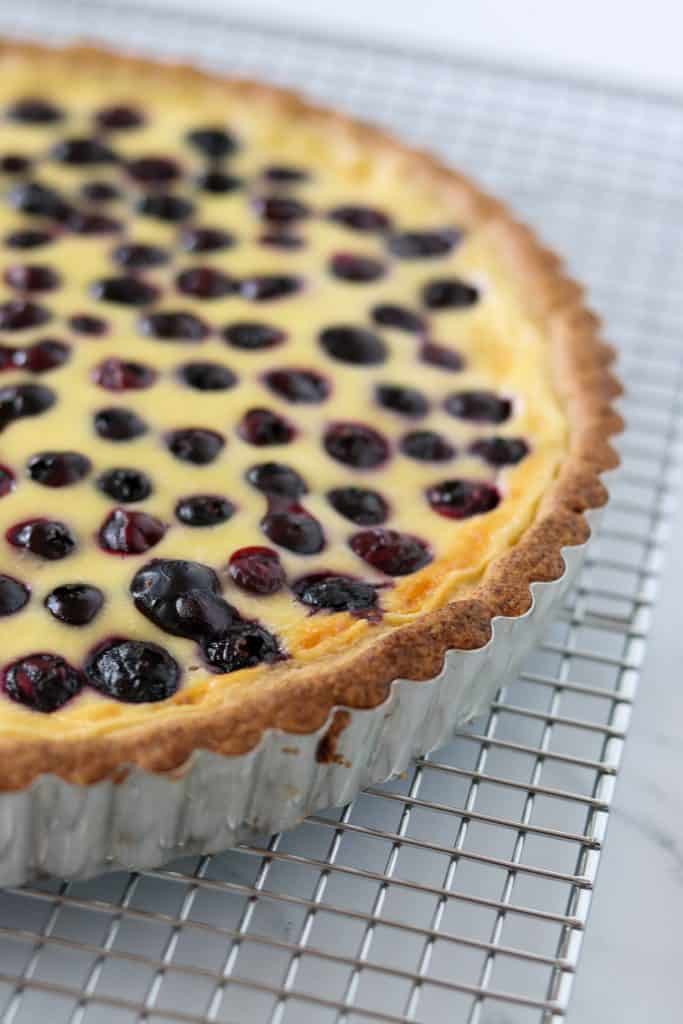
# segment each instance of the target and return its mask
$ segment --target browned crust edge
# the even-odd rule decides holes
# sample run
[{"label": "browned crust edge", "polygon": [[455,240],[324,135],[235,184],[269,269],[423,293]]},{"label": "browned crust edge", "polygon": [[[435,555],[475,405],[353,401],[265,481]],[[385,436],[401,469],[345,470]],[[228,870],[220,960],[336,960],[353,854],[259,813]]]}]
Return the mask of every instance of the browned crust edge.
[{"label": "browned crust edge", "polygon": [[493,562],[475,592],[386,635],[354,652],[313,665],[289,667],[277,686],[248,690],[239,705],[208,713],[189,709],[183,722],[150,723],[96,738],[52,740],[0,739],[3,765],[0,792],[24,788],[40,774],[51,773],[71,783],[88,784],[107,779],[121,781],[130,765],[156,773],[181,769],[195,749],[206,749],[226,755],[240,755],[252,749],[269,727],[300,735],[312,732],[332,721],[329,743],[318,748],[323,760],[333,759],[337,736],[348,720],[347,714],[330,717],[335,708],[373,708],[385,700],[395,679],[426,680],[438,675],[448,649],[475,650],[489,642],[493,617],[522,615],[531,605],[530,583],[555,580],[565,571],[561,548],[586,542],[590,532],[583,512],[603,505],[608,497],[599,475],[619,462],[608,438],[622,429],[622,421],[611,404],[621,389],[610,368],[615,352],[599,338],[599,320],[584,306],[582,289],[565,275],[559,258],[541,246],[528,228],[516,222],[502,204],[482,193],[473,183],[425,153],[410,149],[378,129],[305,102],[297,94],[252,82],[221,78],[185,65],[159,63],[86,45],[57,49],[12,41],[0,43],[0,57],[18,55],[37,61],[58,60],[83,68],[124,67],[134,73],[185,79],[191,85],[221,86],[278,103],[290,117],[324,119],[338,131],[384,149],[389,148],[440,183],[459,209],[494,241],[497,251],[518,280],[524,300],[550,335],[556,387],[564,403],[570,425],[569,454],[530,527],[511,550]]}]

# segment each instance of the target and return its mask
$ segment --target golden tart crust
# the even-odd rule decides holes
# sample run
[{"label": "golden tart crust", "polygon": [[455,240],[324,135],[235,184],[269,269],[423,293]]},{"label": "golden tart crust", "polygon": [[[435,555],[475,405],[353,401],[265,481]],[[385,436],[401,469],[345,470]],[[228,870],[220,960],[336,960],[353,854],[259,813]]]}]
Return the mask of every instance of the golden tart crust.
[{"label": "golden tart crust", "polygon": [[[0,709],[1,789],[16,790],[44,771],[81,784],[116,776],[130,763],[161,772],[181,766],[196,747],[237,755],[255,746],[265,728],[304,733],[320,728],[334,707],[369,708],[385,699],[394,678],[429,679],[439,672],[447,649],[474,650],[489,641],[493,617],[522,615],[530,605],[530,582],[555,579],[563,573],[562,546],[583,543],[589,535],[583,511],[603,505],[607,495],[598,477],[618,462],[608,440],[622,425],[611,404],[620,389],[610,370],[614,352],[598,336],[598,320],[584,307],[580,287],[563,275],[560,262],[498,203],[456,172],[371,127],[309,104],[290,93],[255,83],[221,79],[184,66],[160,64],[85,47],[56,50],[7,43],[0,50],[1,100],[36,91],[67,107],[73,103],[95,107],[142,97],[140,107],[163,110],[165,138],[195,123],[226,123],[258,147],[261,162],[308,163],[315,170],[329,165],[332,147],[335,175],[332,191],[312,194],[316,203],[329,207],[349,196],[388,208],[402,217],[401,226],[451,224],[464,231],[464,239],[447,262],[399,265],[395,281],[370,286],[362,302],[397,301],[432,278],[453,272],[477,285],[485,297],[480,311],[439,314],[437,331],[455,336],[466,363],[465,376],[444,379],[438,394],[489,384],[523,397],[507,433],[531,438],[531,454],[499,475],[504,498],[492,512],[457,522],[437,517],[425,528],[420,518],[431,514],[408,496],[389,525],[426,534],[436,551],[432,562],[382,592],[382,621],[344,613],[290,616],[287,594],[272,600],[272,611],[264,612],[262,599],[228,594],[246,615],[258,616],[285,638],[289,659],[220,676],[194,670],[191,681],[162,703],[127,705],[94,697],[41,716],[4,700]],[[300,253],[258,256],[263,266],[283,272],[322,260],[332,243],[376,258],[378,248],[363,236],[327,237],[328,226]],[[79,287],[103,273],[111,242],[81,240],[64,249],[64,261],[77,260]],[[296,333],[300,317],[358,322],[361,299],[352,288],[351,312],[338,315],[313,296],[290,313],[278,305],[275,317]],[[468,458],[464,473],[413,464],[393,477],[399,495],[415,477],[420,497],[427,483],[456,474],[489,479],[488,470]],[[271,448],[244,450],[230,440],[236,504],[254,500],[241,478],[248,465],[289,454]],[[162,373],[185,358],[209,358],[220,350],[217,341],[181,355],[167,346],[145,349],[145,359]],[[296,455],[301,471],[315,462],[313,476],[323,489],[334,484],[340,473],[317,456],[317,439]],[[111,575],[123,585],[148,557],[184,557],[166,536],[157,551],[112,565]],[[366,368],[331,367],[339,371],[340,409],[356,411],[358,381]],[[219,323],[247,317],[217,303],[197,304],[176,298],[166,301]],[[255,269],[255,244],[205,262],[241,274]],[[228,541],[223,560],[236,546],[260,543],[257,517]],[[359,574],[358,561],[335,539],[335,570]],[[130,332],[130,314],[106,308],[118,336]],[[323,552],[310,568],[294,558],[291,577],[319,569],[333,556]],[[167,242],[171,228],[144,226],[144,242]],[[187,642],[151,629],[153,638],[176,653]],[[185,398],[165,385],[165,407],[174,413]],[[137,153],[133,133],[115,137],[127,157]],[[56,169],[49,184],[73,183],[72,171]],[[112,352],[92,345],[84,369]],[[84,641],[76,629],[65,643],[68,658]],[[139,616],[132,635],[149,636],[149,624]],[[309,504],[324,520],[323,498],[316,493]],[[2,623],[17,633],[25,612]],[[305,346],[284,361],[295,366],[299,355],[313,359]],[[248,383],[248,406],[264,396]],[[66,294],[59,314],[73,310],[73,295]],[[132,338],[123,355],[132,358],[140,339]],[[10,639],[19,657],[27,641]],[[116,629],[129,621],[113,611]],[[274,307],[253,318],[273,319]],[[33,602],[31,615],[41,614],[40,600]],[[392,426],[393,441],[406,427]],[[126,464],[123,452],[109,464]],[[202,213],[216,212],[209,198]]]}]

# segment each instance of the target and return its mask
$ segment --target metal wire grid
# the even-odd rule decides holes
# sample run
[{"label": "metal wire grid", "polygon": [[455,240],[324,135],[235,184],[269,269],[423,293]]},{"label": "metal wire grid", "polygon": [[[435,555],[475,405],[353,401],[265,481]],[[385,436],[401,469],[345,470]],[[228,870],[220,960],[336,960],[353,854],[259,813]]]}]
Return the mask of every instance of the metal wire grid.
[{"label": "metal wire grid", "polygon": [[562,1020],[566,1012],[664,554],[679,460],[683,365],[680,352],[682,262],[683,118],[675,102],[456,62],[201,19],[65,2],[26,4],[0,15],[0,27],[22,34],[80,35],[86,23],[89,35],[290,83],[438,149],[503,195],[569,258],[620,345],[629,430],[621,443],[624,465],[589,561],[557,620],[516,681],[501,691],[489,714],[399,780],[363,793],[352,805],[313,817],[296,830],[222,855],[182,860],[166,870],[112,875],[86,883],[47,882],[0,895],[0,1011],[3,1024],[128,1024],[136,1021],[247,1024],[362,1024],[369,1021],[488,1024]]}]

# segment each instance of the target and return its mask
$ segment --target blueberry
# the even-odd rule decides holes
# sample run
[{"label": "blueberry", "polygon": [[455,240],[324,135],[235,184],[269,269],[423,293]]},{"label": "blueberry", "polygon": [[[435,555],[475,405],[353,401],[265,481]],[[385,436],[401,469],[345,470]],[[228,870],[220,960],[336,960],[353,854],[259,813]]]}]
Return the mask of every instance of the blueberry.
[{"label": "blueberry", "polygon": [[455,277],[449,278],[436,279],[427,283],[422,290],[422,301],[427,308],[437,310],[469,308],[479,300],[479,292],[477,288]]},{"label": "blueberry", "polygon": [[237,430],[240,437],[246,442],[257,446],[280,445],[289,443],[295,437],[295,430],[282,416],[265,408],[254,408],[247,411],[238,425]]},{"label": "blueberry", "polygon": [[165,222],[174,223],[188,219],[194,213],[194,205],[188,200],[181,196],[168,193],[146,195],[137,205],[137,211],[142,215],[157,219]]},{"label": "blueberry", "polygon": [[429,404],[425,396],[416,388],[401,385],[381,384],[376,387],[375,394],[376,401],[383,407],[406,417],[413,418],[421,418],[429,412]]},{"label": "blueberry", "polygon": [[225,444],[224,438],[217,432],[202,428],[185,428],[169,432],[164,439],[169,450],[178,460],[198,465],[205,465],[211,463],[217,458]]},{"label": "blueberry", "polygon": [[497,467],[516,464],[526,457],[529,451],[529,446],[523,438],[501,437],[491,437],[473,442],[468,449],[470,453],[482,459],[490,465]]},{"label": "blueberry", "polygon": [[51,339],[43,339],[23,348],[17,349],[13,360],[13,365],[19,368],[25,369],[33,373],[43,373],[64,365],[69,359],[71,352],[69,346],[57,340]]},{"label": "blueberry", "polygon": [[102,279],[94,283],[90,289],[94,298],[100,300],[122,305],[126,305],[138,307],[154,302],[158,296],[158,291],[154,286],[147,284],[134,276],[121,276]]},{"label": "blueberry", "polygon": [[17,524],[9,529],[6,534],[6,539],[12,546],[26,550],[40,557],[50,561],[59,560],[69,555],[75,548],[76,542],[69,528],[62,522],[40,518],[25,521]]},{"label": "blueberry", "polygon": [[455,456],[455,449],[448,441],[439,434],[430,430],[413,431],[405,435],[400,442],[400,451],[409,457],[419,461],[438,462],[448,461]]},{"label": "blueberry", "polygon": [[336,253],[329,262],[329,272],[336,278],[352,283],[369,283],[377,280],[384,276],[386,269],[383,263],[371,257],[348,253]]},{"label": "blueberry", "polygon": [[90,459],[80,453],[71,451],[46,451],[31,456],[27,463],[27,474],[33,481],[48,487],[57,488],[66,486],[79,482],[89,473],[92,467]]},{"label": "blueberry", "polygon": [[309,173],[305,170],[296,166],[280,164],[273,164],[263,169],[263,177],[274,184],[280,184],[284,185],[301,183],[309,180]]},{"label": "blueberry", "polygon": [[233,246],[235,242],[234,236],[224,230],[212,227],[187,227],[181,233],[179,241],[181,248],[192,253],[200,253],[217,251]]},{"label": "blueberry", "polygon": [[50,243],[53,239],[53,235],[50,232],[33,229],[21,229],[10,233],[4,237],[4,244],[9,248],[20,250],[38,248]]},{"label": "blueberry", "polygon": [[248,321],[236,323],[229,325],[222,330],[222,337],[233,347],[244,350],[260,350],[274,347],[285,340],[285,332],[279,328],[264,323]]},{"label": "blueberry", "polygon": [[227,673],[255,666],[262,663],[271,663],[281,659],[282,654],[276,639],[272,634],[256,623],[240,622],[224,630],[221,634],[202,645],[202,651],[209,666],[217,672]]},{"label": "blueberry", "polygon": [[31,161],[26,157],[19,154],[7,154],[0,159],[0,173],[12,175],[24,174],[30,169]]},{"label": "blueberry", "polygon": [[247,592],[258,595],[271,595],[282,589],[286,581],[285,573],[277,553],[270,548],[259,546],[240,548],[231,555],[228,565],[229,576],[236,585]]},{"label": "blueberry", "polygon": [[4,497],[12,491],[15,486],[15,477],[13,471],[6,466],[0,464],[0,498]]},{"label": "blueberry", "polygon": [[496,487],[485,482],[476,480],[451,479],[438,482],[426,491],[427,500],[434,511],[447,518],[461,519],[487,512],[497,507],[501,499],[500,494]]},{"label": "blueberry", "polygon": [[157,518],[142,512],[132,511],[115,507],[107,517],[100,528],[98,536],[100,545],[107,552],[125,555],[134,555],[144,553],[161,541],[166,531],[166,525]]},{"label": "blueberry", "polygon": [[118,638],[99,647],[91,654],[86,663],[85,671],[88,682],[97,690],[107,696],[128,703],[144,703],[164,700],[172,696],[178,688],[180,676],[179,666],[167,651],[153,643]]},{"label": "blueberry", "polygon": [[45,599],[45,606],[54,617],[67,625],[82,626],[89,624],[100,611],[104,602],[104,595],[98,587],[83,583],[74,583],[61,585],[52,590]]},{"label": "blueberry", "polygon": [[87,137],[74,137],[59,141],[51,148],[50,153],[51,158],[61,163],[76,166],[87,166],[115,162],[117,159],[116,155],[110,147],[95,138]]},{"label": "blueberry", "polygon": [[286,250],[296,250],[304,247],[305,241],[302,237],[291,234],[281,230],[271,230],[260,235],[258,240],[261,244],[272,248],[276,248]]},{"label": "blueberry", "polygon": [[349,422],[339,422],[328,426],[324,436],[324,448],[331,457],[344,464],[355,468],[364,469],[375,468],[385,462],[389,455],[389,446],[383,436],[373,428],[364,424]]},{"label": "blueberry", "polygon": [[457,352],[444,346],[431,342],[425,342],[422,346],[419,353],[421,361],[430,365],[438,367],[445,370],[454,372],[462,370],[465,364],[461,355]]},{"label": "blueberry", "polygon": [[349,486],[330,490],[327,495],[328,500],[334,509],[345,518],[358,525],[369,526],[379,525],[385,521],[389,513],[388,504],[378,492],[363,488]]},{"label": "blueberry", "polygon": [[137,469],[121,467],[123,468],[113,468],[102,473],[97,480],[97,489],[119,503],[128,503],[141,501],[149,497],[153,489],[151,481],[145,473]]},{"label": "blueberry", "polygon": [[234,292],[237,287],[236,282],[230,276],[210,267],[194,267],[182,271],[176,278],[176,287],[182,293],[198,299],[219,299]]},{"label": "blueberry", "polygon": [[303,283],[300,278],[292,275],[253,275],[242,280],[240,287],[240,293],[244,299],[257,302],[282,299],[290,296],[301,290]]},{"label": "blueberry", "polygon": [[57,399],[52,390],[43,386],[29,383],[13,385],[0,389],[0,431],[17,419],[32,416],[39,415],[52,407]]},{"label": "blueberry", "polygon": [[196,181],[197,187],[203,191],[218,195],[229,194],[242,188],[244,184],[242,179],[226,172],[218,170],[210,170],[199,176]]},{"label": "blueberry", "polygon": [[347,325],[335,325],[323,329],[320,333],[319,340],[322,347],[327,354],[338,361],[352,365],[375,365],[385,362],[387,355],[386,345],[379,336],[364,328]]},{"label": "blueberry", "polygon": [[489,391],[463,391],[450,394],[445,400],[444,405],[446,412],[455,417],[476,422],[482,422],[501,423],[508,419],[512,412],[512,401]]},{"label": "blueberry", "polygon": [[420,334],[425,330],[426,326],[424,319],[418,314],[403,306],[392,304],[380,304],[373,307],[371,314],[373,320],[376,324],[411,333]]},{"label": "blueberry", "polygon": [[236,139],[229,131],[219,128],[205,127],[189,131],[185,137],[187,142],[204,156],[213,159],[219,159],[231,155],[239,147]]},{"label": "blueberry", "polygon": [[97,203],[112,201],[121,198],[121,194],[118,188],[109,182],[103,181],[86,182],[81,188],[80,191],[81,196],[87,201]]},{"label": "blueberry", "polygon": [[112,260],[121,267],[128,269],[144,269],[156,267],[166,264],[170,258],[166,250],[154,245],[139,243],[123,243],[112,252]]},{"label": "blueberry", "polygon": [[382,211],[375,208],[359,205],[343,205],[333,208],[328,215],[330,220],[350,229],[361,232],[380,232],[385,231],[391,226],[390,218]]},{"label": "blueberry", "polygon": [[416,536],[385,528],[377,527],[354,534],[349,541],[351,549],[368,564],[377,570],[389,576],[400,576],[410,574],[419,570],[431,561],[432,555],[428,544]]},{"label": "blueberry", "polygon": [[30,292],[41,292],[53,290],[59,286],[60,282],[59,276],[51,267],[42,265],[12,265],[5,270],[4,279],[9,286],[19,291]]},{"label": "blueberry", "polygon": [[274,543],[281,547],[300,555],[309,555],[318,553],[325,547],[325,538],[322,528],[316,519],[299,506],[292,506],[286,511],[268,512],[261,521],[261,528],[264,534]]},{"label": "blueberry", "polygon": [[325,377],[313,370],[289,368],[285,368],[277,370],[271,370],[264,375],[264,383],[278,396],[292,403],[321,403],[329,396],[331,388],[329,383]]},{"label": "blueberry", "polygon": [[116,233],[122,230],[123,226],[122,222],[99,213],[75,211],[67,217],[65,223],[67,228],[75,234],[89,236],[104,234]]},{"label": "blueberry", "polygon": [[5,617],[16,613],[22,609],[28,602],[30,595],[29,589],[25,584],[8,575],[0,574],[0,617]]},{"label": "blueberry", "polygon": [[49,124],[54,123],[62,119],[64,115],[60,108],[46,100],[36,97],[28,97],[16,101],[7,109],[6,114],[9,120],[29,124]]},{"label": "blueberry", "polygon": [[107,131],[128,131],[141,127],[144,123],[144,118],[140,111],[132,107],[124,105],[114,105],[102,109],[96,112],[95,117],[96,125],[101,129]]},{"label": "blueberry", "polygon": [[256,212],[262,219],[280,225],[289,224],[310,217],[311,211],[307,205],[294,198],[289,196],[276,195],[261,197],[254,200],[253,205]]},{"label": "blueberry", "polygon": [[221,598],[218,578],[215,572],[207,566],[197,562],[182,560],[154,559],[141,568],[134,576],[129,589],[137,610],[162,630],[170,634],[198,640],[212,636],[229,626],[239,617],[234,609]]},{"label": "blueberry", "polygon": [[156,379],[156,371],[138,362],[121,360],[116,357],[110,357],[96,366],[92,372],[92,379],[99,386],[107,390],[118,392],[128,390],[139,390],[151,387]]},{"label": "blueberry", "polygon": [[103,336],[107,331],[107,324],[104,319],[88,314],[76,314],[71,316],[68,322],[70,329],[78,333],[94,337]]},{"label": "blueberry", "polygon": [[204,321],[190,313],[182,311],[163,311],[144,315],[139,322],[139,328],[141,333],[152,338],[164,341],[193,342],[197,343],[204,340],[209,335],[209,329]]},{"label": "blueberry", "polygon": [[359,612],[374,608],[377,603],[377,592],[374,586],[347,576],[322,573],[316,573],[298,580],[292,588],[299,601],[315,611],[324,610],[334,612]]},{"label": "blueberry", "polygon": [[219,495],[202,494],[190,496],[181,500],[176,506],[175,511],[176,518],[185,525],[193,527],[203,527],[212,526],[229,520],[234,513],[235,507],[229,500]]},{"label": "blueberry", "polygon": [[35,182],[26,182],[18,185],[11,190],[7,198],[10,204],[23,214],[45,217],[59,221],[64,221],[71,212],[71,209],[60,194],[54,188]]},{"label": "blueberry", "polygon": [[443,230],[441,231],[408,231],[391,235],[388,241],[388,247],[392,254],[401,259],[412,259],[442,257],[450,253],[460,238],[459,232],[452,230]]},{"label": "blueberry", "polygon": [[179,377],[183,383],[192,388],[201,391],[223,391],[233,387],[237,381],[236,375],[228,368],[218,363],[204,362],[199,361],[185,364],[179,368]]},{"label": "blueberry", "polygon": [[51,314],[46,308],[32,302],[19,299],[14,299],[0,303],[0,330],[15,331],[42,326],[51,318]]},{"label": "blueberry", "polygon": [[164,157],[152,156],[145,156],[133,160],[128,163],[126,169],[133,180],[144,187],[162,187],[176,180],[182,174],[176,161]]},{"label": "blueberry", "polygon": [[59,656],[43,652],[31,654],[18,660],[5,667],[2,674],[3,689],[11,699],[34,711],[48,713],[58,710],[80,691],[83,685],[83,678],[80,672]]},{"label": "blueberry", "polygon": [[249,483],[263,493],[270,497],[286,498],[295,500],[307,493],[307,487],[305,482],[298,472],[290,467],[276,462],[267,462],[251,467],[246,474],[246,478]]},{"label": "blueberry", "polygon": [[93,423],[95,431],[101,439],[117,442],[133,440],[145,434],[148,430],[147,424],[132,410],[120,407],[107,407],[95,413]]}]

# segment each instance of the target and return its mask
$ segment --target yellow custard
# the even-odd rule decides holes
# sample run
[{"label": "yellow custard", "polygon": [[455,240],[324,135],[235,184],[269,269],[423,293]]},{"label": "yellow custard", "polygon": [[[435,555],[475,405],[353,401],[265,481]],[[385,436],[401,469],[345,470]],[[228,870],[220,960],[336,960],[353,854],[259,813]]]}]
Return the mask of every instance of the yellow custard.
[{"label": "yellow custard", "polygon": [[[134,575],[154,559],[195,561],[216,571],[222,596],[244,623],[257,622],[289,662],[313,662],[384,633],[467,592],[528,527],[567,450],[567,423],[553,386],[548,338],[522,302],[518,288],[484,230],[454,209],[447,190],[396,152],[316,118],[295,119],[276,98],[206,82],[169,88],[170,77],[133,82],[128,73],[45,65],[38,82],[32,64],[18,55],[4,57],[0,79],[1,239],[26,231],[47,232],[51,240],[29,249],[0,245],[0,343],[7,352],[0,385],[7,404],[16,385],[49,389],[54,403],[38,414],[8,419],[2,433],[0,462],[14,477],[14,487],[0,499],[0,572],[31,590],[23,608],[0,618],[6,696],[0,697],[0,735],[88,736],[231,701],[284,661],[213,672],[195,638],[170,634],[136,609],[130,590]],[[49,714],[7,687],[7,667],[36,652],[49,652],[81,673],[91,651],[114,637],[153,644],[167,651],[179,669],[174,693],[163,700],[116,700],[89,684]],[[263,533],[269,499],[248,477],[252,468],[273,461],[297,472],[306,492],[276,507],[291,515],[296,504],[317,523],[323,550],[304,554]],[[352,548],[352,538],[371,528],[418,539],[425,555],[415,571],[383,572]],[[99,531],[115,507],[152,517],[164,528],[162,537],[139,554],[102,551]],[[317,573],[377,586],[368,607],[342,611],[303,603],[297,582]],[[274,594],[253,593],[238,584],[227,567],[235,552],[254,546],[271,548],[284,582]],[[47,558],[5,539],[17,525],[36,518],[64,523],[75,542],[65,557]],[[53,591],[68,584],[86,584],[102,592],[103,606],[87,625],[65,625],[44,604]],[[462,518],[441,514],[427,498],[436,486],[460,481],[498,502]],[[347,488],[370,489],[386,502],[386,519],[373,525],[354,522],[334,508],[329,492]],[[90,460],[82,478],[61,487],[31,477],[31,458],[46,453],[78,453]],[[198,428],[219,434],[223,445],[205,465],[183,460],[168,449],[171,432]],[[150,480],[151,494],[137,502],[116,501],[97,484],[113,468],[133,469]],[[178,519],[177,503],[196,494],[222,498],[232,514],[211,526],[190,526]],[[117,406],[136,413],[147,429],[129,441],[97,436],[96,413]],[[104,362],[114,359],[149,370],[150,386],[113,391],[96,383]],[[162,313],[189,314],[206,327],[206,338],[157,338],[145,318]],[[232,372],[233,385],[218,391],[189,387],[180,368],[191,362],[213,363]],[[36,374],[20,364],[34,344],[53,338],[69,348],[65,363]],[[268,385],[267,373],[295,369],[310,375],[294,386],[323,389],[314,401],[292,401]],[[271,347],[240,348],[230,341],[229,328],[248,323],[274,328],[283,338]],[[121,266],[121,246],[149,246],[160,252],[156,266]],[[230,243],[210,251],[188,251],[195,228],[223,231]],[[65,205],[49,216],[37,211],[27,183],[38,183]],[[124,107],[142,121],[129,127],[102,126],[98,113]],[[6,303],[33,303],[45,311],[45,322],[16,328],[22,310]],[[56,106],[55,119],[17,118],[28,100]],[[296,280],[296,291],[270,298],[254,294],[284,277]],[[243,418],[252,410],[267,410],[286,423],[259,423],[251,436]],[[35,268],[55,272],[54,288],[28,290]],[[111,184],[117,196],[96,201],[84,197],[83,186]],[[74,316],[103,319],[104,334],[74,330]],[[422,326],[389,325],[386,307],[399,307]],[[167,216],[160,195],[188,201],[175,220]],[[340,440],[331,428],[339,423],[363,426],[365,433]],[[86,233],[79,215],[96,215],[112,221]],[[187,293],[185,282],[197,290],[228,282],[216,298]],[[254,444],[259,428],[274,429],[277,443]],[[370,430],[387,446],[386,458],[374,457]],[[190,268],[207,268],[225,277],[197,276],[182,276]],[[111,278],[137,281],[143,291],[110,285]],[[347,213],[359,207],[379,216],[374,222]],[[18,173],[8,156],[27,158],[29,166]],[[377,396],[390,385],[392,409]],[[353,329],[350,334],[325,335],[332,328]],[[200,144],[191,133],[212,131]]]}]

